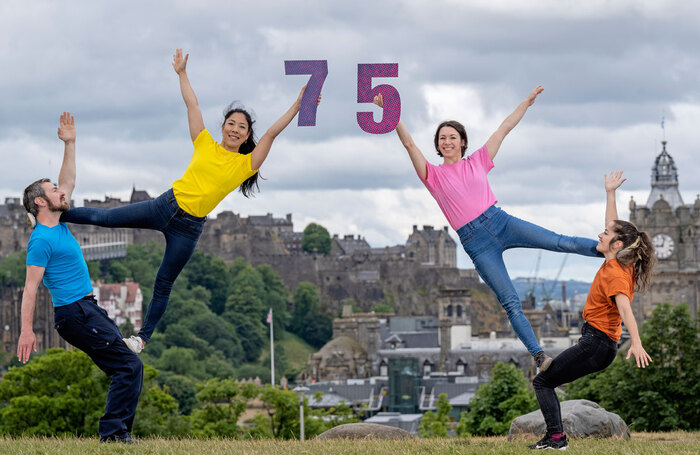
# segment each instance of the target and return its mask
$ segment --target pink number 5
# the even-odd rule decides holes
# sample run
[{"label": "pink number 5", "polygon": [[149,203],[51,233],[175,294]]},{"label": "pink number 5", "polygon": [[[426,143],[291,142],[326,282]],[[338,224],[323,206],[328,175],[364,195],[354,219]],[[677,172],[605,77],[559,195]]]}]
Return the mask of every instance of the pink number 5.
[{"label": "pink number 5", "polygon": [[298,126],[315,126],[316,122],[317,102],[324,82],[328,73],[327,60],[288,60],[284,62],[285,64],[285,75],[291,75],[311,74],[311,76],[306,86],[306,89],[302,97],[298,118]]},{"label": "pink number 5", "polygon": [[382,121],[378,123],[374,121],[373,112],[357,112],[357,119],[359,127],[366,132],[374,134],[384,134],[390,132],[395,129],[400,119],[401,109],[401,104],[399,92],[392,85],[384,84],[372,88],[372,77],[398,77],[398,63],[392,63],[390,64],[358,64],[357,103],[372,103],[375,96],[381,93],[383,97],[383,114]]}]

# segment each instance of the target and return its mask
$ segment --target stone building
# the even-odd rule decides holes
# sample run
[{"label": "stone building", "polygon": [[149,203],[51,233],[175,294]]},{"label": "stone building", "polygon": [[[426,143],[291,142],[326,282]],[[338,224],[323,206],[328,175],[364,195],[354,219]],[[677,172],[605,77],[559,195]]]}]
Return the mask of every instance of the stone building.
[{"label": "stone building", "polygon": [[[11,356],[16,354],[18,341],[21,329],[21,303],[23,287],[17,286],[0,286],[0,328],[2,332],[2,343],[0,347],[0,354]],[[50,348],[59,347],[70,350],[70,345],[61,338],[54,328],[53,311],[53,306],[50,294],[44,286],[40,285],[37,290],[34,316],[33,329],[36,336],[37,350],[43,351]]]},{"label": "stone building", "polygon": [[674,304],[687,303],[693,318],[698,314],[698,305],[700,301],[700,194],[692,204],[684,204],[679,188],[678,170],[673,159],[666,149],[667,142],[663,140],[661,153],[656,157],[652,170],[650,195],[645,205],[639,205],[632,199],[629,204],[630,214],[630,221],[649,234],[655,247],[655,252],[658,260],[649,291],[636,293],[634,309],[638,318],[645,319],[649,317],[656,304],[666,302]]},{"label": "stone building", "polygon": [[124,283],[106,284],[100,283],[95,288],[95,296],[98,301],[99,306],[106,310],[110,318],[119,326],[123,325],[128,319],[133,325],[136,332],[142,327],[143,318],[142,314],[143,308],[143,298],[139,283],[135,283],[131,280]]},{"label": "stone building", "polygon": [[[490,371],[497,362],[513,363],[521,369],[527,377],[533,377],[536,372],[532,357],[519,339],[514,335],[504,311],[501,318],[503,331],[492,332],[485,337],[477,337],[472,335],[471,306],[471,291],[465,288],[441,290],[433,302],[438,312],[433,316],[397,316],[392,314],[370,313],[352,314],[345,310],[342,318],[335,318],[333,325],[333,339],[316,354],[311,355],[306,371],[300,376],[300,380],[320,382],[346,379],[347,371],[328,361],[321,360],[332,353],[337,340],[343,340],[341,344],[353,347],[353,352],[363,352],[363,357],[353,353],[353,368],[357,369],[365,358],[368,364],[361,369],[365,375],[354,378],[362,378],[371,376],[386,377],[390,359],[416,358],[423,378],[437,376],[471,378],[475,381],[483,381],[489,378]],[[527,318],[534,322],[533,327],[538,338],[549,354],[554,356],[570,346],[579,336],[569,336],[569,329],[558,324],[553,309],[529,310]],[[351,358],[347,353],[344,358]]]}]

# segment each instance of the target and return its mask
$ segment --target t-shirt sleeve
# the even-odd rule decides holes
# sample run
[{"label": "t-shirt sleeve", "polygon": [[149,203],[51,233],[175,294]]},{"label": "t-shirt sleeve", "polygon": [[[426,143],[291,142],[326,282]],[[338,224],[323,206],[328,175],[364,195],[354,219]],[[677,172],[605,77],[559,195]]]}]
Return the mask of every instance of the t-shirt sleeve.
[{"label": "t-shirt sleeve", "polygon": [[484,145],[469,156],[469,160],[473,160],[474,166],[482,169],[484,173],[488,173],[494,166],[494,164],[489,155],[488,150],[486,145]]},{"label": "t-shirt sleeve", "polygon": [[27,254],[26,265],[32,265],[46,267],[51,255],[51,246],[49,242],[43,239],[34,239],[29,242],[27,249]]},{"label": "t-shirt sleeve", "polygon": [[416,173],[419,178],[424,184],[428,189],[433,188],[436,178],[436,171],[437,167],[426,161],[426,178],[424,179],[416,169]]},{"label": "t-shirt sleeve", "polygon": [[630,299],[630,303],[633,299],[633,287],[628,277],[620,276],[616,276],[609,281],[606,292],[609,299],[619,294],[624,294]]},{"label": "t-shirt sleeve", "polygon": [[204,146],[213,142],[214,142],[214,140],[210,133],[209,133],[207,129],[203,129],[198,135],[193,142],[196,150],[199,147]]}]

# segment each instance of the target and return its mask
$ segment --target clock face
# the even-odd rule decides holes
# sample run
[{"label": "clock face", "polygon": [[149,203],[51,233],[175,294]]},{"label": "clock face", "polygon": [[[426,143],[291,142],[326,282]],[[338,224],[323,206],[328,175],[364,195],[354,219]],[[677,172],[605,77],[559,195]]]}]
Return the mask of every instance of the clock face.
[{"label": "clock face", "polygon": [[673,252],[674,248],[674,242],[672,238],[666,234],[657,234],[652,238],[652,242],[654,246],[657,258],[661,259],[665,259],[671,256]]}]

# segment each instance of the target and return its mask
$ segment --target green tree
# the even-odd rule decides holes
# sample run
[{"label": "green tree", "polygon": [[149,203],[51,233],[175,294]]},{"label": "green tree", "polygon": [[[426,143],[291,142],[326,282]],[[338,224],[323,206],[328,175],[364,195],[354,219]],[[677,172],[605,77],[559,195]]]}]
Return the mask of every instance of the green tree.
[{"label": "green tree", "polygon": [[461,436],[470,434],[481,435],[502,435],[507,433],[513,419],[538,408],[533,391],[528,389],[528,383],[521,370],[514,365],[498,362],[491,371],[492,379],[487,383],[479,387],[475,395],[470,401],[471,411],[461,413],[456,433]]},{"label": "green tree", "polygon": [[700,426],[700,351],[698,323],[692,321],[686,304],[675,306],[660,303],[654,310],[652,316],[641,328],[641,338],[645,349],[653,359],[652,363],[644,369],[637,368],[635,362],[625,360],[626,353],[621,351],[611,366],[601,372],[578,379],[566,388],[568,399],[583,398],[595,401],[607,410],[619,414],[635,431],[697,430]]},{"label": "green tree", "polygon": [[183,276],[186,277],[191,286],[201,286],[207,289],[211,294],[210,307],[213,312],[220,315],[224,310],[228,292],[230,275],[226,264],[221,258],[196,250],[183,271]]},{"label": "green tree", "polygon": [[7,286],[21,286],[24,284],[26,271],[26,251],[21,252],[11,253],[1,259],[0,260],[0,285]]},{"label": "green tree", "polygon": [[0,383],[0,434],[17,435],[48,435],[71,434],[80,436],[94,435],[97,431],[98,418],[103,414],[106,395],[107,378],[82,351],[66,351],[62,349],[48,349],[45,354],[34,358],[27,364],[20,367],[11,368]]},{"label": "green tree", "polygon": [[290,326],[290,331],[298,335],[308,343],[317,348],[321,347],[332,338],[332,319],[328,311],[320,308],[319,301],[318,290],[314,284],[302,281],[299,285],[293,297],[294,309]]},{"label": "green tree", "polygon": [[438,397],[435,412],[431,411],[426,412],[421,420],[419,427],[419,431],[422,437],[427,438],[431,438],[448,437],[448,423],[450,419],[449,415],[452,407],[449,403],[448,395],[445,393],[441,393]]},{"label": "green tree", "polygon": [[259,388],[252,384],[241,384],[232,379],[221,379],[215,378],[208,381],[200,392],[196,396],[202,407],[193,410],[193,431],[196,436],[203,437],[226,437],[235,438],[240,435],[240,429],[237,423],[241,415],[246,409],[248,400],[260,395]]},{"label": "green tree", "polygon": [[134,326],[130,319],[127,318],[125,322],[119,326],[119,328],[122,334],[125,338],[127,338],[133,335],[136,335],[136,331]]},{"label": "green tree", "polygon": [[289,294],[285,287],[284,283],[277,272],[270,265],[259,265],[257,270],[263,281],[265,291],[265,295],[263,301],[265,308],[272,308],[273,312],[273,321],[275,328],[275,339],[280,339],[282,334],[282,330],[286,330],[290,322],[291,317],[288,310]]},{"label": "green tree", "polygon": [[326,255],[330,253],[331,247],[331,238],[326,228],[316,223],[311,223],[303,230],[302,245],[303,251],[320,253]]}]

